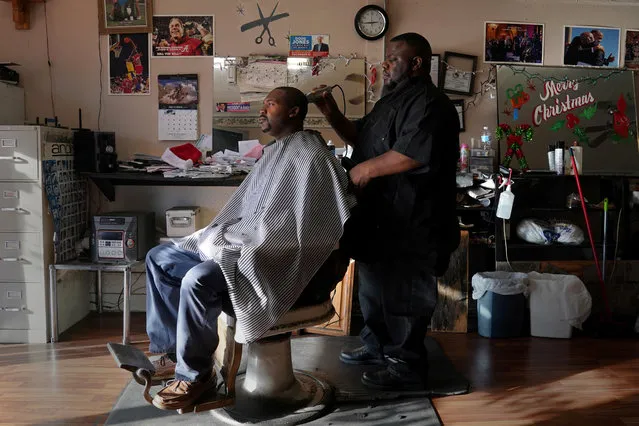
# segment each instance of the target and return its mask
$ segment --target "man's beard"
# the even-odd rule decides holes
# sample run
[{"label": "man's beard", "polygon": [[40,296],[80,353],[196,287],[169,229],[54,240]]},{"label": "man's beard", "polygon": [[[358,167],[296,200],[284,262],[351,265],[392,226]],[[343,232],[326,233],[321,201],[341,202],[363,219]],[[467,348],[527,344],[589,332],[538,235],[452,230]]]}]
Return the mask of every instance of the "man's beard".
[{"label": "man's beard", "polygon": [[381,94],[381,97],[384,97],[389,94],[397,87],[398,83],[396,81],[392,81],[392,80],[383,86]]},{"label": "man's beard", "polygon": [[[262,118],[264,120],[260,120],[259,124],[263,133],[268,133],[271,129],[271,125],[267,117],[263,116],[262,116],[258,118]],[[263,124],[266,124],[266,127],[262,127]]]}]

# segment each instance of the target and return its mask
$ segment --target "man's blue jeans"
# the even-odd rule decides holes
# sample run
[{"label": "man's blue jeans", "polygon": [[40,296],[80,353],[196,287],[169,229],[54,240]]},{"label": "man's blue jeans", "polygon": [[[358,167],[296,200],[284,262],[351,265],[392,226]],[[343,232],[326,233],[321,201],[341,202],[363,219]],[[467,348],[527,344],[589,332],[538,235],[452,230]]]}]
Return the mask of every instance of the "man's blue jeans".
[{"label": "man's blue jeans", "polygon": [[212,373],[212,356],[218,344],[217,319],[222,310],[222,302],[229,297],[225,279],[218,264],[213,261],[201,261],[198,255],[181,249],[172,244],[163,244],[155,247],[148,252],[146,259],[147,295],[146,301],[147,331],[150,338],[150,351],[154,353],[177,353],[176,379],[190,381],[204,380]]}]

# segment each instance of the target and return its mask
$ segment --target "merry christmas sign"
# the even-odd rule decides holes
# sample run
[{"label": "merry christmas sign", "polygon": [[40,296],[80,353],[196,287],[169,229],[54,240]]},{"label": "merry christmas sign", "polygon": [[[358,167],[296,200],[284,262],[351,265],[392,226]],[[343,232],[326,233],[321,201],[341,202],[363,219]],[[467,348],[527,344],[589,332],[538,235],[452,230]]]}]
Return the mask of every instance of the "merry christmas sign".
[{"label": "merry christmas sign", "polygon": [[[636,89],[632,72],[620,69],[592,69],[572,67],[523,67],[500,65],[497,71],[498,97],[498,127],[495,132],[501,136],[500,149],[502,157],[506,154],[525,156],[530,169],[547,169],[547,146],[561,140],[569,147],[575,141],[584,148],[584,167],[587,172],[610,172],[639,171],[639,155],[637,135]],[[508,138],[510,129],[514,135],[515,129],[527,129],[517,147],[513,143],[514,136]]]}]

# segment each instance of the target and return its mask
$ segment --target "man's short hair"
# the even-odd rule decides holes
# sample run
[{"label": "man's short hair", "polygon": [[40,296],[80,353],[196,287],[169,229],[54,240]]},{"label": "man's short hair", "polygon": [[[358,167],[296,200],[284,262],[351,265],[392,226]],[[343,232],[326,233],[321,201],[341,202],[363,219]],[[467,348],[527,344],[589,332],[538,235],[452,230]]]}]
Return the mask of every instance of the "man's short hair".
[{"label": "man's short hair", "polygon": [[430,68],[430,63],[432,55],[432,50],[430,45],[427,39],[421,35],[416,33],[404,33],[394,37],[389,41],[394,42],[405,42],[407,45],[415,50],[416,56],[420,56],[423,61],[423,67],[429,70]]},{"label": "man's short hair", "polygon": [[287,104],[289,108],[299,107],[298,117],[303,121],[307,115],[308,109],[308,101],[305,94],[297,88],[286,86],[278,87],[274,90],[279,90],[285,93],[285,97]]}]

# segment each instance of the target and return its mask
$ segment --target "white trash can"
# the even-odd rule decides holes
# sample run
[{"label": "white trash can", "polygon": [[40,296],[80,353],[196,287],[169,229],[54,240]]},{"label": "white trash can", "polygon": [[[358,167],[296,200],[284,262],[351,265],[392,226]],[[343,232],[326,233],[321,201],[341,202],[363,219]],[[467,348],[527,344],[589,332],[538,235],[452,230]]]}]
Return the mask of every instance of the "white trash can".
[{"label": "white trash can", "polygon": [[530,323],[531,335],[536,337],[567,338],[572,337],[572,327],[580,328],[583,323],[590,315],[592,303],[591,296],[582,281],[574,275],[546,274],[532,272],[528,274],[529,283]]}]

